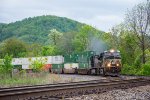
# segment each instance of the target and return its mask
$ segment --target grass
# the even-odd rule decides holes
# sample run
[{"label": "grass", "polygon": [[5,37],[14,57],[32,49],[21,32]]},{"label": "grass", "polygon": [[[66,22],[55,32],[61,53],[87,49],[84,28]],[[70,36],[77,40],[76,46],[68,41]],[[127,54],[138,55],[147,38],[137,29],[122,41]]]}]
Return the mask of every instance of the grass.
[{"label": "grass", "polygon": [[58,74],[52,74],[43,72],[41,73],[26,73],[13,75],[13,77],[12,78],[6,75],[3,75],[3,77],[1,77],[0,82],[0,88],[8,87],[23,86],[39,85],[44,84],[51,84],[62,83],[66,83],[75,81],[75,79],[69,77],[67,78],[60,77],[62,76]]},{"label": "grass", "polygon": [[33,85],[41,84],[45,83],[44,77],[45,79],[46,75],[47,74],[25,74],[21,75],[19,74],[20,75],[16,75],[12,77],[12,78],[7,76],[3,77],[0,81],[0,87],[9,87],[18,86]]}]

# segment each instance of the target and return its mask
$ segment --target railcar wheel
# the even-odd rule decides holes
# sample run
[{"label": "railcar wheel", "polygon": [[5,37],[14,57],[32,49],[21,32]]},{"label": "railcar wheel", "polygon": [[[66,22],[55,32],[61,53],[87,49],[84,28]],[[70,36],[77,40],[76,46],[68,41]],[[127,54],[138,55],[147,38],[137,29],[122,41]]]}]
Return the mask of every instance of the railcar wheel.
[{"label": "railcar wheel", "polygon": [[62,74],[64,74],[64,70],[62,68]]},{"label": "railcar wheel", "polygon": [[104,68],[101,68],[100,70],[100,74],[103,76],[105,76]]},{"label": "railcar wheel", "polygon": [[95,71],[95,75],[98,75],[99,73],[98,69],[96,67]]},{"label": "railcar wheel", "polygon": [[78,74],[78,71],[76,67],[75,70],[75,74]]},{"label": "railcar wheel", "polygon": [[52,71],[50,67],[49,69],[49,73],[52,73]]},{"label": "railcar wheel", "polygon": [[90,75],[91,75],[91,70],[92,69],[88,70],[87,74]]},{"label": "railcar wheel", "polygon": [[91,71],[91,75],[96,75],[96,69],[91,69],[90,73]]}]

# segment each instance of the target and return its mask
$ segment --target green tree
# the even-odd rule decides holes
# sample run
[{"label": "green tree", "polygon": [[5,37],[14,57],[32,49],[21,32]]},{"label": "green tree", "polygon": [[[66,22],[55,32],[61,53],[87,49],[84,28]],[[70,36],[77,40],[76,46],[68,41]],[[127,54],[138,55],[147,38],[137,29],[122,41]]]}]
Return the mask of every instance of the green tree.
[{"label": "green tree", "polygon": [[58,53],[58,48],[57,50],[56,46],[43,46],[42,51],[42,55],[44,56],[48,56],[57,55]]},{"label": "green tree", "polygon": [[27,51],[26,46],[27,45],[23,42],[17,39],[13,38],[9,39],[4,42],[2,49],[2,52],[3,56],[7,54],[8,52],[8,55],[14,55],[11,57],[24,57],[25,56]]},{"label": "green tree", "polygon": [[73,40],[77,33],[78,32],[66,32],[68,33],[64,33],[64,34],[59,45],[59,49],[64,53],[62,54],[67,53],[71,53],[75,51],[75,48],[73,44]]},{"label": "green tree", "polygon": [[27,56],[29,57],[38,56],[42,56],[42,48],[43,46],[39,44],[35,43],[33,44],[25,46],[27,47]]},{"label": "green tree", "polygon": [[138,56],[141,56],[141,51],[138,46],[136,40],[137,42],[137,37],[134,36],[134,33],[133,33],[126,28],[125,24],[122,23],[122,24],[115,26],[110,33],[103,34],[103,40],[106,41],[106,42],[109,46],[109,48],[112,48],[120,50],[122,58],[122,63],[124,64],[131,65],[135,64],[136,61],[134,60],[136,60],[140,57]]},{"label": "green tree", "polygon": [[9,77],[12,77],[12,71],[13,67],[11,63],[12,63],[12,56],[11,56],[7,54],[6,54],[3,61],[4,65],[2,66],[3,68],[2,69],[4,74],[7,75],[7,74],[11,76]]},{"label": "green tree", "polygon": [[73,43],[75,47],[75,51],[78,52],[84,51],[87,50],[87,49],[89,45],[91,35],[93,38],[94,32],[94,31],[92,27],[87,25],[86,25],[84,26],[83,26],[79,33],[76,35],[73,41]]},{"label": "green tree", "polygon": [[50,29],[50,32],[48,36],[49,36],[51,41],[52,41],[53,45],[56,45],[54,46],[58,45],[58,42],[59,44],[61,37],[62,39],[63,34],[62,33],[57,31],[56,29],[52,29],[51,31]]},{"label": "green tree", "polygon": [[138,39],[138,45],[142,52],[142,63],[145,64],[146,60],[145,50],[147,49],[147,45],[146,45],[148,41],[146,41],[146,37],[150,35],[149,32],[150,34],[150,4],[149,0],[147,0],[147,3],[143,3],[139,4],[134,7],[133,8],[132,10],[127,13],[126,19],[125,19],[129,28],[127,29],[133,32]]}]

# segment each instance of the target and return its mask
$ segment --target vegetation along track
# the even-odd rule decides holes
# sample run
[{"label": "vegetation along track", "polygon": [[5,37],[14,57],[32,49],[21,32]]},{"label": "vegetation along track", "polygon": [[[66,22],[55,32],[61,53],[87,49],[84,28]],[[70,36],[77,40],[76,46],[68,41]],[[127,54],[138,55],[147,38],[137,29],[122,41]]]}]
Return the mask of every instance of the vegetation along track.
[{"label": "vegetation along track", "polygon": [[55,98],[55,100],[68,97],[80,95],[87,94],[100,93],[108,91],[113,89],[128,88],[139,86],[148,85],[150,84],[150,80],[146,79],[142,79],[141,78],[137,79],[124,80],[116,81],[112,81],[106,82],[99,80],[87,81],[81,82],[65,83],[45,85],[29,86],[19,87],[5,88],[1,88],[0,91],[0,100],[20,100],[24,99],[29,100],[36,100],[36,99],[40,100],[44,99],[43,100],[50,98]]}]

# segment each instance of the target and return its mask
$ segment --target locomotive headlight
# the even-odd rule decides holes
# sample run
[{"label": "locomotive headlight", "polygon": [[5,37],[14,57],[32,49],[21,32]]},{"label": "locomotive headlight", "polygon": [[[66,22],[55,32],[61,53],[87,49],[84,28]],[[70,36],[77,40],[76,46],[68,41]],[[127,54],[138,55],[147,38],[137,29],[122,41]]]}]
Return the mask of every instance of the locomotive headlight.
[{"label": "locomotive headlight", "polygon": [[107,67],[111,67],[111,64],[109,63],[108,62]]},{"label": "locomotive headlight", "polygon": [[120,64],[116,64],[117,68],[119,65]]},{"label": "locomotive headlight", "polygon": [[116,50],[113,49],[111,49],[110,52],[112,53]]}]

